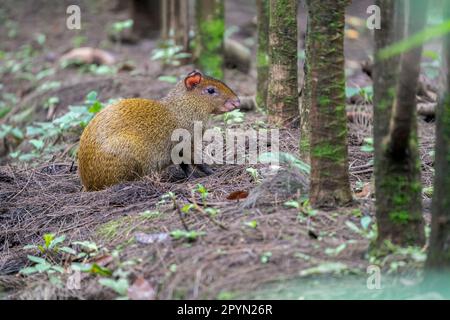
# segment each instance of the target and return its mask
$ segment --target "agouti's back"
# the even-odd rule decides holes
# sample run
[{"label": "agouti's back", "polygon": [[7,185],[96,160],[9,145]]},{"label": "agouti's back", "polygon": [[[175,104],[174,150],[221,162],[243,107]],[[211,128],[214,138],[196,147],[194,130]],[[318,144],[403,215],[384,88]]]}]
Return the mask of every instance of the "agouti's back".
[{"label": "agouti's back", "polygon": [[197,71],[193,71],[181,82],[163,99],[159,101],[133,98],[120,100],[116,103],[105,108],[96,115],[85,129],[81,137],[78,153],[78,168],[82,183],[86,191],[99,190],[118,183],[137,179],[152,172],[159,171],[171,164],[171,150],[174,143],[170,140],[174,130],[180,128],[192,130],[194,121],[205,121],[210,114],[230,111],[239,105],[239,100],[232,90],[218,80],[204,76]]},{"label": "agouti's back", "polygon": [[99,190],[107,186],[123,181],[134,180],[153,171],[158,171],[170,164],[170,139],[171,133],[176,127],[176,120],[166,107],[156,101],[144,99],[123,99],[99,112],[86,128],[81,137],[78,158],[80,176],[83,184],[87,190]]}]

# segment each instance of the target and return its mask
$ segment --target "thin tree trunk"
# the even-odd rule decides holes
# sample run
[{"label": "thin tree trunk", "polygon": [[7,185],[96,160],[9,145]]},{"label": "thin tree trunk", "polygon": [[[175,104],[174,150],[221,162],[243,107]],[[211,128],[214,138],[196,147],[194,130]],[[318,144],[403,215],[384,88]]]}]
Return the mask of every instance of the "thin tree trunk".
[{"label": "thin tree trunk", "polygon": [[[421,196],[420,163],[418,152],[418,146],[416,111],[416,90],[420,69],[422,46],[404,52],[400,60],[400,71],[397,84],[395,84],[397,59],[380,60],[376,53],[375,57],[374,80],[375,127],[374,131],[375,137],[376,211],[378,230],[378,244],[380,248],[387,239],[398,245],[423,245],[425,239],[424,234],[424,223],[422,215]],[[423,29],[426,21],[426,1],[412,0],[408,16],[407,35],[411,35]],[[393,5],[390,1],[384,0],[379,3],[385,11],[382,21],[385,27],[380,30],[376,31],[376,44],[378,50],[391,43],[398,31],[389,30],[389,16],[392,20],[392,11]],[[401,13],[396,19],[401,23]],[[396,92],[395,98],[391,97],[393,92]],[[399,25],[397,30],[403,26]]]},{"label": "thin tree trunk", "polygon": [[[450,268],[450,169],[450,34],[447,33],[445,40],[445,58],[447,66],[447,81],[445,94],[436,111],[436,131],[435,154],[435,173],[433,194],[432,207],[432,213],[430,243],[428,251],[428,256],[426,264],[428,270],[445,270],[447,279]],[[447,1],[445,4],[445,20],[450,19],[450,5]]]},{"label": "thin tree trunk", "polygon": [[269,74],[267,103],[269,114],[269,122],[280,125],[290,123],[295,123],[298,119],[299,112],[298,105],[298,62],[297,55],[297,9],[298,5],[297,0],[270,0],[269,43],[270,47],[269,52]]},{"label": "thin tree trunk", "polygon": [[310,157],[311,164],[310,195],[311,204],[315,207],[332,207],[349,204],[352,200],[348,171],[347,126],[347,121],[345,109],[345,95],[344,42],[345,10],[348,0],[325,0],[321,1],[307,0],[309,17],[308,44],[310,51],[308,66],[309,74],[307,78],[311,90],[310,123],[311,128],[310,141],[311,152]]},{"label": "thin tree trunk", "polygon": [[197,26],[196,39],[195,58],[197,67],[201,69],[205,74],[215,77],[219,79],[223,79],[224,59],[223,49],[224,47],[224,33],[225,29],[224,16],[224,0],[196,0],[196,22]]},{"label": "thin tree trunk", "polygon": [[269,65],[268,46],[269,17],[269,0],[257,0],[257,26],[258,42],[256,66],[257,70],[257,84],[256,101],[257,107],[261,110],[267,110],[267,93]]},{"label": "thin tree trunk", "polygon": [[311,129],[309,120],[309,116],[311,105],[311,86],[310,88],[311,81],[308,64],[311,57],[311,50],[309,33],[310,25],[310,19],[308,15],[307,20],[307,26],[305,38],[305,59],[303,67],[304,72],[303,85],[300,107],[300,141],[299,148],[300,158],[308,163],[310,162],[310,133]]}]

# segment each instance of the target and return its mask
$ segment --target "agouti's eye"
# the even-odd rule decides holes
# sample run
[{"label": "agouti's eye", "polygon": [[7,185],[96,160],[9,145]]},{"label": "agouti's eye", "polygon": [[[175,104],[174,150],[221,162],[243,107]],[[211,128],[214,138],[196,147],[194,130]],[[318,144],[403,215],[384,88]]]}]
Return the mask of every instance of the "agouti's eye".
[{"label": "agouti's eye", "polygon": [[207,91],[209,94],[214,94],[216,92],[214,88],[208,88]]}]

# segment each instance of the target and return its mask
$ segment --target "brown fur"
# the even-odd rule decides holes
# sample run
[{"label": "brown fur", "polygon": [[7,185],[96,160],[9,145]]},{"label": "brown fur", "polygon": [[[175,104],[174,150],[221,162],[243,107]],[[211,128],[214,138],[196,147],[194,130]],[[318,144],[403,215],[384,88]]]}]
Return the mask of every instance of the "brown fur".
[{"label": "brown fur", "polygon": [[[159,101],[134,98],[121,100],[114,104],[107,107],[98,113],[85,129],[81,137],[78,155],[78,162],[79,172],[83,186],[86,191],[98,190],[125,181],[135,180],[152,172],[159,171],[171,164],[171,149],[176,142],[171,141],[172,131],[180,127],[189,130],[192,134],[194,121],[201,121],[205,124],[210,114],[224,112],[223,107],[227,100],[239,100],[234,92],[219,80],[203,76],[201,82],[195,87],[189,90],[185,85],[185,81],[180,81],[166,97]],[[218,94],[214,96],[206,95],[204,91],[208,86],[213,86],[218,89]]]}]

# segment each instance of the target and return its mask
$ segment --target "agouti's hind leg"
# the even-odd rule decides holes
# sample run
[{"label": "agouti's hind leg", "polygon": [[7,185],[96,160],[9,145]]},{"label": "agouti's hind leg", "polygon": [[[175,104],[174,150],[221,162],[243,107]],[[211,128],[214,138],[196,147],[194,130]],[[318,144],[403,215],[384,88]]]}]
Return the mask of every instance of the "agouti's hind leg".
[{"label": "agouti's hind leg", "polygon": [[198,164],[194,166],[198,169],[198,170],[206,175],[210,175],[214,173],[214,171],[206,164]]},{"label": "agouti's hind leg", "polygon": [[[184,173],[187,178],[193,177],[196,178],[203,176],[211,175],[213,172],[208,165],[204,164],[199,164],[193,165],[181,163],[180,166]],[[201,173],[203,174],[199,174],[199,172]]]}]

